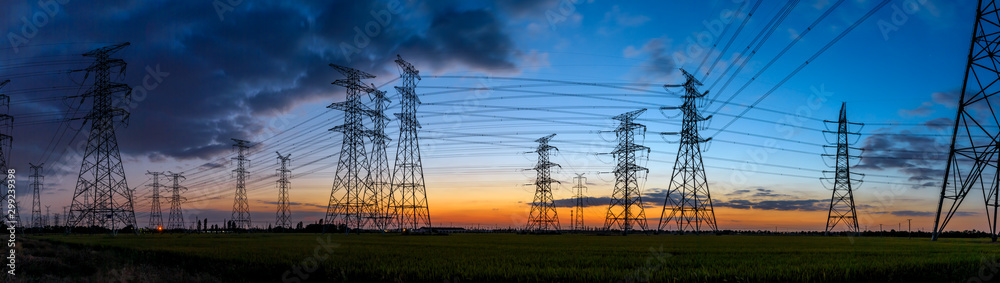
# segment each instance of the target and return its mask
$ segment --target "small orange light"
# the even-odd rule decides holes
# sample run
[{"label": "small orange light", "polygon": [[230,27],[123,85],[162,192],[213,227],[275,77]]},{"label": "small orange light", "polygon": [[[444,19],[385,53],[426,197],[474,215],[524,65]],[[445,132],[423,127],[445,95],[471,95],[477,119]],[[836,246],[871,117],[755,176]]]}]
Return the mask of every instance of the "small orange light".
[{"label": "small orange light", "polygon": [[157,230],[160,231],[162,231],[162,226],[158,226]]}]

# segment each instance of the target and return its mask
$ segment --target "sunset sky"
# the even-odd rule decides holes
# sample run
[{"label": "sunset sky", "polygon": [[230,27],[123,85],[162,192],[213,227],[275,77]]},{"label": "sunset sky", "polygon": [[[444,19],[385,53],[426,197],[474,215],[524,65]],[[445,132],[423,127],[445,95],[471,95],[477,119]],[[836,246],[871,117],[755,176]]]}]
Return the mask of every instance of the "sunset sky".
[{"label": "sunset sky", "polygon": [[[793,76],[788,76],[882,1],[845,0],[811,30],[810,26],[838,0],[800,0],[771,34],[765,29],[786,4],[781,1],[763,1],[741,29],[741,24],[755,3],[736,0],[616,1],[587,0],[399,1],[152,1],[73,2],[41,7],[38,1],[2,0],[4,39],[0,47],[0,80],[12,80],[0,93],[10,94],[15,122],[11,165],[24,183],[30,163],[46,165],[42,204],[59,213],[70,204],[81,161],[76,145],[85,141],[90,125],[66,118],[81,117],[87,108],[77,111],[78,99],[60,99],[86,90],[84,72],[70,72],[90,64],[80,53],[126,40],[132,45],[113,55],[129,63],[122,82],[144,91],[135,93],[128,126],[116,131],[130,186],[136,189],[136,217],[140,227],[149,222],[150,194],[148,171],[184,172],[184,217],[220,224],[231,215],[234,193],[232,137],[253,141],[248,192],[254,225],[264,227],[275,220],[277,152],[292,155],[292,221],[315,222],[323,216],[328,203],[342,136],[327,130],[343,122],[343,114],[325,107],[345,98],[344,88],[330,84],[343,76],[327,65],[333,62],[377,75],[369,81],[387,92],[393,102],[387,114],[399,112],[397,53],[420,70],[420,142],[432,223],[443,226],[523,227],[534,192],[533,175],[535,139],[556,132],[550,144],[559,148],[551,160],[560,164],[554,193],[562,226],[568,226],[574,174],[587,174],[586,226],[602,227],[614,184],[612,152],[615,144],[613,115],[648,107],[638,121],[648,127],[642,143],[653,151],[639,162],[650,170],[643,186],[645,211],[651,228],[657,224],[677,150],[676,138],[658,133],[679,131],[680,117],[658,107],[679,105],[681,100],[661,85],[683,83],[680,67],[697,75],[713,100],[701,111],[715,115],[701,134],[714,140],[703,154],[719,229],[824,230],[831,191],[819,180],[834,162],[820,156],[833,138],[823,120],[836,120],[841,103],[846,102],[849,121],[866,123],[855,146],[866,149],[854,170],[867,175],[854,191],[862,229],[894,228],[912,218],[914,230],[931,230],[975,16],[975,1],[890,1]],[[972,194],[948,230],[987,229],[981,195]],[[395,155],[399,124],[394,119],[388,126],[390,165]],[[27,220],[31,196],[25,185],[17,193]],[[736,30],[741,30],[726,52],[721,53]],[[760,103],[729,125],[758,98]],[[731,11],[739,11],[728,29]]]}]

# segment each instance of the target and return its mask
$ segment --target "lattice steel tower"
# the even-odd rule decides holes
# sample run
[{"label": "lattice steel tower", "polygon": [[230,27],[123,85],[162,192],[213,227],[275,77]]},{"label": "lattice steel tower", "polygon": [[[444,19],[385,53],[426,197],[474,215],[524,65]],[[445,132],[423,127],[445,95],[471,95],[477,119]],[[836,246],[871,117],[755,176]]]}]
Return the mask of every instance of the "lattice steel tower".
[{"label": "lattice steel tower", "polygon": [[94,75],[94,85],[89,91],[81,96],[82,99],[91,98],[93,103],[93,109],[84,117],[92,125],[73,197],[71,208],[71,226],[75,227],[83,223],[88,225],[109,228],[114,234],[119,229],[129,226],[136,227],[132,190],[128,187],[115,132],[115,117],[122,116],[122,124],[126,127],[129,111],[117,105],[129,105],[132,88],[125,84],[111,82],[111,70],[116,67],[122,77],[126,64],[122,59],[110,58],[110,55],[129,45],[128,42],[101,48],[82,54],[86,57],[93,57],[95,62],[84,70]]},{"label": "lattice steel tower", "polygon": [[181,175],[183,174],[170,172],[167,176],[172,180],[172,185],[171,187],[172,195],[170,199],[170,210],[167,229],[184,229],[185,227],[183,212],[180,204],[187,199],[183,197],[180,194],[182,190],[187,190],[187,188],[180,185],[180,179],[187,179]]},{"label": "lattice steel tower", "polygon": [[[13,117],[9,113],[10,97],[5,94],[0,94],[0,170],[4,170],[0,176],[0,183],[7,184],[7,178],[8,162],[11,154],[12,140]],[[9,221],[16,227],[23,227],[23,223],[20,220],[19,202],[15,196],[14,205],[14,216],[4,216],[5,223]],[[7,196],[7,190],[0,190],[0,196],[4,200],[10,200]],[[0,90],[11,81],[6,79],[0,83]]]},{"label": "lattice steel tower", "polygon": [[[834,174],[833,178],[827,177],[821,179],[826,182],[832,182],[832,196],[829,208],[825,233],[827,236],[840,223],[846,225],[849,232],[856,233],[860,232],[853,193],[853,183],[860,184],[863,174],[850,171],[851,160],[861,158],[856,155],[851,155],[852,150],[863,150],[849,146],[859,139],[860,128],[856,130],[848,129],[853,125],[863,126],[862,124],[849,122],[846,117],[846,103],[842,103],[838,121],[824,121],[828,123],[836,123],[838,131],[824,131],[825,134],[836,134],[836,145],[830,146],[824,146],[824,148],[836,148],[836,154],[826,154],[822,156],[836,158],[835,171],[824,171],[825,174]],[[854,142],[849,141],[852,136],[857,137]],[[860,177],[855,180],[855,176]]]},{"label": "lattice steel tower", "polygon": [[32,206],[32,227],[39,228],[45,226],[41,212],[40,193],[44,181],[44,177],[41,173],[43,164],[37,165],[29,163],[31,171],[30,179],[31,179],[30,185],[33,193]]},{"label": "lattice steel tower", "polygon": [[534,184],[536,188],[535,194],[532,202],[526,229],[530,231],[534,231],[551,230],[556,231],[560,230],[558,217],[552,194],[551,184],[558,181],[551,179],[551,167],[561,167],[560,165],[549,161],[549,156],[550,150],[558,150],[558,148],[547,144],[556,134],[552,134],[541,138],[534,141],[539,143],[535,151],[527,152],[528,153],[538,153],[538,160],[535,167],[527,170],[532,170],[536,171],[536,178]]},{"label": "lattice steel tower", "polygon": [[386,154],[388,143],[391,139],[385,134],[385,129],[390,119],[383,114],[388,107],[390,100],[385,96],[386,92],[376,89],[372,86],[373,91],[369,92],[369,96],[374,104],[375,108],[371,116],[373,127],[369,135],[372,142],[372,148],[368,159],[369,163],[367,167],[369,171],[369,185],[374,193],[376,193],[375,203],[374,226],[379,230],[385,230],[395,217],[390,211],[389,206],[390,202],[389,200],[392,184],[392,174]]},{"label": "lattice steel tower", "polygon": [[348,78],[336,80],[333,84],[347,88],[345,101],[333,103],[326,108],[345,111],[345,123],[329,130],[343,133],[342,149],[339,158],[336,175],[333,185],[325,218],[325,223],[332,224],[344,224],[350,229],[358,229],[379,228],[376,220],[380,210],[378,202],[380,194],[371,184],[370,164],[365,142],[366,137],[370,137],[374,132],[366,129],[363,124],[364,116],[376,116],[381,114],[364,105],[360,100],[362,93],[370,93],[378,91],[372,86],[365,85],[361,80],[375,77],[375,76],[358,70],[333,64],[329,65]]},{"label": "lattice steel tower", "polygon": [[390,207],[396,216],[396,228],[414,230],[422,227],[432,227],[429,212],[429,205],[427,199],[418,136],[418,130],[421,126],[416,117],[417,106],[421,103],[415,91],[417,80],[421,79],[419,72],[414,66],[397,55],[396,63],[399,67],[403,85],[395,87],[400,96],[401,113],[394,113],[400,123],[400,128],[396,155],[392,189],[390,193]]},{"label": "lattice steel tower", "polygon": [[643,208],[641,195],[642,191],[640,179],[646,179],[644,174],[642,178],[638,177],[640,171],[648,173],[648,169],[637,164],[638,152],[645,151],[648,156],[650,148],[635,143],[636,136],[644,137],[646,129],[645,125],[634,122],[637,117],[646,111],[646,108],[618,115],[613,119],[621,121],[619,125],[614,131],[618,140],[615,150],[610,153],[616,158],[617,164],[613,172],[615,176],[616,182],[608,210],[604,226],[604,230],[620,229],[625,235],[637,225],[642,231],[647,229],[646,217]]},{"label": "lattice steel tower", "polygon": [[245,183],[249,173],[247,169],[250,165],[250,160],[246,157],[250,145],[249,141],[237,139],[233,138],[234,143],[233,147],[237,152],[237,157],[233,158],[237,164],[237,169],[233,170],[236,177],[236,192],[234,197],[234,201],[232,213],[232,220],[236,229],[250,229],[252,225],[247,196]]},{"label": "lattice steel tower", "polygon": [[278,152],[276,152],[280,168],[275,170],[279,178],[276,182],[276,186],[279,191],[278,202],[278,206],[276,214],[276,220],[275,227],[291,228],[291,223],[290,219],[291,211],[289,207],[288,191],[290,188],[289,176],[291,171],[287,167],[290,162],[290,154],[283,156]]},{"label": "lattice steel tower", "polygon": [[704,101],[704,97],[707,93],[700,93],[696,87],[703,85],[694,76],[682,69],[686,82],[681,85],[664,85],[665,88],[678,87],[684,87],[683,104],[678,107],[661,107],[662,110],[680,110],[683,115],[682,128],[680,133],[661,133],[665,135],[680,135],[679,147],[660,219],[658,230],[663,231],[669,229],[672,223],[679,234],[689,230],[699,234],[703,229],[717,230],[717,226],[707,179],[704,168],[700,145],[712,139],[702,139],[698,131],[711,116],[704,117],[698,112]]},{"label": "lattice steel tower", "polygon": [[152,188],[152,194],[151,198],[152,200],[150,214],[149,224],[149,228],[156,229],[163,228],[163,224],[161,207],[160,198],[160,188],[159,177],[164,174],[161,172],[151,172],[147,171],[147,175],[151,175],[152,184],[148,185]]},{"label": "lattice steel tower", "polygon": [[[979,1],[963,82],[958,103],[958,110],[953,131],[937,212],[932,240],[936,240],[954,215],[970,191],[975,190],[983,193],[989,228],[994,243],[997,239],[997,213],[1000,206],[1000,165],[1000,147],[998,117],[995,111],[1000,105],[995,96],[1000,90],[1000,73],[995,66],[1000,65],[1000,15],[996,1]],[[946,200],[951,200],[946,213],[943,208]]]},{"label": "lattice steel tower", "polygon": [[574,180],[576,184],[573,188],[576,189],[576,194],[574,197],[576,201],[574,208],[575,214],[573,214],[571,224],[571,230],[584,230],[584,218],[583,214],[584,202],[584,190],[588,188],[585,186],[586,182],[586,177],[583,177],[584,173],[578,173]]}]

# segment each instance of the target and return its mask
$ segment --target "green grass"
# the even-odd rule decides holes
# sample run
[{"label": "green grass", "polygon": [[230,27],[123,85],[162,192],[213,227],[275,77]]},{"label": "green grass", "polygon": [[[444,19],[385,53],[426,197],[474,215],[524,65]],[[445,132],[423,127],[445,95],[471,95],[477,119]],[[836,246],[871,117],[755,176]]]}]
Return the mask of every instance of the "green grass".
[{"label": "green grass", "polygon": [[[442,236],[274,234],[206,235],[185,234],[181,235],[122,235],[118,236],[54,235],[35,237],[50,242],[64,243],[76,249],[114,251],[128,262],[159,265],[194,272],[207,272],[237,281],[281,282],[283,278],[295,277],[294,273],[284,274],[295,266],[319,261],[319,268],[309,274],[309,281],[390,282],[679,282],[704,281],[748,282],[775,281],[817,282],[965,282],[981,278],[980,274],[1000,278],[1000,245],[992,244],[986,239],[945,239],[933,243],[926,239],[783,236],[696,236],[692,235],[632,236],[469,234]],[[325,254],[317,239],[339,244],[324,261],[313,257],[314,251]]]}]

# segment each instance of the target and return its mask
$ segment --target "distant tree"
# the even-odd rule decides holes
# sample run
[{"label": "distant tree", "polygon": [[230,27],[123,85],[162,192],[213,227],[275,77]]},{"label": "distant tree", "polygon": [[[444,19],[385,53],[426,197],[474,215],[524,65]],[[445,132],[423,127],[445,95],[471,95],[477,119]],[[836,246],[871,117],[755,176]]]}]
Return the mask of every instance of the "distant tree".
[{"label": "distant tree", "polygon": [[200,221],[196,221],[197,223],[197,227],[196,231],[198,231],[202,230],[202,222]]},{"label": "distant tree", "polygon": [[206,217],[203,221],[203,226],[202,224],[203,230],[208,230],[208,220]]},{"label": "distant tree", "polygon": [[303,222],[300,221],[300,223],[299,221],[296,227],[296,229],[303,229]]}]

